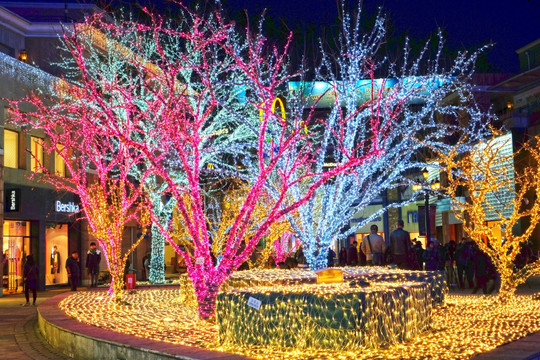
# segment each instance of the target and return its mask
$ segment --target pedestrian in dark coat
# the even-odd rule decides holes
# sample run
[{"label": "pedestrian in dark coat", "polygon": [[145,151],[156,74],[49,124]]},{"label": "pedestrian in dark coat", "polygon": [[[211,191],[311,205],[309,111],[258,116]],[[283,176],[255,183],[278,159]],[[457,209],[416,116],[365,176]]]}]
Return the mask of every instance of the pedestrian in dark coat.
[{"label": "pedestrian in dark coat", "polygon": [[413,250],[415,254],[416,258],[416,266],[415,270],[423,270],[424,266],[423,265],[424,261],[423,258],[424,250],[420,241],[416,241]]},{"label": "pedestrian in dark coat", "polygon": [[469,288],[472,289],[474,286],[474,275],[475,271],[474,260],[474,244],[472,240],[470,240],[466,242],[465,246],[466,246],[465,250],[467,255],[465,268],[465,272]]},{"label": "pedestrian in dark coat", "polygon": [[77,251],[73,251],[71,255],[66,262],[66,268],[70,285],[72,291],[76,291],[77,287],[80,283],[80,262]]},{"label": "pedestrian in dark coat", "polygon": [[423,258],[425,262],[425,267],[427,271],[434,271],[439,270],[439,266],[441,259],[440,253],[439,252],[434,243],[435,242],[429,241],[426,250],[423,255]]},{"label": "pedestrian in dark coat", "polygon": [[358,252],[357,243],[355,240],[350,247],[349,249],[348,260],[348,265],[354,266],[358,265]]},{"label": "pedestrian in dark coat", "polygon": [[390,245],[392,256],[392,260],[394,264],[401,268],[406,268],[409,257],[409,252],[412,251],[411,247],[410,234],[402,228],[405,226],[403,220],[399,219],[396,224],[396,229],[391,233],[390,238]]},{"label": "pedestrian in dark coat", "polygon": [[475,271],[476,285],[472,293],[476,293],[481,287],[484,294],[488,294],[487,287],[487,283],[489,279],[489,260],[486,254],[479,249],[480,248],[475,247],[474,252],[474,265]]},{"label": "pedestrian in dark coat", "polygon": [[458,282],[459,287],[462,289],[465,287],[464,278],[465,269],[467,264],[467,259],[469,255],[466,244],[466,239],[462,238],[460,242],[457,244],[456,249],[454,255],[456,262]]},{"label": "pedestrian in dark coat", "polygon": [[91,282],[90,287],[97,287],[97,282],[99,271],[99,266],[101,259],[101,251],[96,248],[96,243],[91,241],[90,245],[90,249],[87,253],[86,262],[86,267],[89,274],[91,278]]},{"label": "pedestrian in dark coat", "polygon": [[24,306],[30,306],[29,299],[29,290],[32,289],[33,299],[33,305],[36,306],[37,292],[38,283],[39,275],[39,269],[37,265],[34,260],[32,255],[28,255],[26,258],[26,262],[23,269],[23,276],[25,287],[25,293],[26,303]]},{"label": "pedestrian in dark coat", "polygon": [[336,255],[335,251],[331,248],[328,249],[328,254],[327,259],[328,261],[327,266],[329,267],[333,267],[334,265],[334,259],[336,256]]},{"label": "pedestrian in dark coat", "polygon": [[339,254],[339,265],[342,266],[347,265],[348,256],[347,251],[345,248],[346,247],[342,247]]}]

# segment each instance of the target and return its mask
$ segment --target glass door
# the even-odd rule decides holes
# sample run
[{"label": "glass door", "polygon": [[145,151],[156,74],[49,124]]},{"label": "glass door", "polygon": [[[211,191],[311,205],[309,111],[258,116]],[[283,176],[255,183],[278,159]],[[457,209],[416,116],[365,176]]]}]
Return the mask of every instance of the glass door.
[{"label": "glass door", "polygon": [[22,273],[24,263],[28,254],[30,254],[31,244],[29,233],[29,223],[22,221],[5,221],[4,224],[3,251],[5,261],[3,265],[3,272],[4,276],[3,281],[3,289],[9,293],[23,292]]}]

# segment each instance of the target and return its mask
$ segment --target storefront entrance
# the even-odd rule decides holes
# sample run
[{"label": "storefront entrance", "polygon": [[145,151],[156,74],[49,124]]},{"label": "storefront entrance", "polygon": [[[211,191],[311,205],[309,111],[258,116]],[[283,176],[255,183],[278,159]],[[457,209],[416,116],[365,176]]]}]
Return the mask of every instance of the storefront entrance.
[{"label": "storefront entrance", "polygon": [[3,227],[4,234],[3,241],[3,252],[5,261],[3,265],[3,291],[6,293],[15,293],[24,291],[22,280],[22,271],[26,257],[30,252],[31,247],[30,234],[30,226],[29,222],[21,221],[5,221]]}]

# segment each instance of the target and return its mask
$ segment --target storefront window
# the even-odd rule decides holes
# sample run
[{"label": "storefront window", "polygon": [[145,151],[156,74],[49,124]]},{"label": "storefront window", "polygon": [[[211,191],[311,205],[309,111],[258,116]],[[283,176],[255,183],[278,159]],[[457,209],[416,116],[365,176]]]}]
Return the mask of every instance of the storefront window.
[{"label": "storefront window", "polygon": [[3,287],[8,293],[21,292],[23,291],[22,277],[22,269],[27,255],[30,254],[30,226],[29,222],[21,221],[4,221],[3,228],[3,252],[7,259],[5,263],[3,272],[4,276],[3,281]]},{"label": "storefront window", "polygon": [[48,223],[46,231],[46,250],[47,254],[46,259],[46,266],[45,271],[46,285],[59,284],[63,284],[68,282],[68,277],[64,265],[68,257],[68,228],[67,224],[62,224]]},{"label": "storefront window", "polygon": [[19,135],[17,132],[4,129],[4,166],[12,168],[18,168],[18,164],[19,158],[18,154],[19,152]]},{"label": "storefront window", "polygon": [[64,147],[61,145],[57,145],[57,151],[55,151],[55,173],[56,175],[61,177],[65,177],[65,164],[64,159],[58,153],[62,152]]},{"label": "storefront window", "polygon": [[36,137],[31,136],[31,141],[31,170],[35,172],[42,172],[43,160],[43,148],[42,143],[43,139]]}]

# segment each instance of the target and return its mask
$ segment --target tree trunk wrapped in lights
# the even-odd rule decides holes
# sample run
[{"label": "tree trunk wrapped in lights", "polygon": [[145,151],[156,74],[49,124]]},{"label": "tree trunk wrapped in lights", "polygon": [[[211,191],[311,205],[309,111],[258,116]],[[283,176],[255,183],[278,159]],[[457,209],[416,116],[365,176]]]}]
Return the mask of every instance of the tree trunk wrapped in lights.
[{"label": "tree trunk wrapped in lights", "polygon": [[292,232],[284,232],[281,236],[272,243],[274,254],[275,261],[275,265],[278,266],[282,263],[286,263],[287,260],[291,254],[295,252],[300,245],[300,241],[296,238]]},{"label": "tree trunk wrapped in lights", "polygon": [[[527,242],[540,220],[540,151],[538,147],[539,137],[535,138],[517,153],[513,153],[512,135],[502,135],[495,131],[493,137],[471,148],[467,155],[460,155],[456,149],[448,153],[438,152],[438,160],[448,179],[448,184],[443,190],[452,199],[456,217],[463,222],[464,230],[483,252],[488,255],[501,278],[501,287],[497,298],[506,303],[513,295],[518,285],[523,283],[531,276],[540,274],[540,260],[525,264],[521,267],[516,266],[516,259],[522,250],[522,243]],[[529,163],[518,171],[513,170],[515,158],[526,158]],[[516,229],[520,225],[521,229],[518,235]],[[500,232],[502,240],[495,235]],[[527,220],[527,225],[521,220]]]},{"label": "tree trunk wrapped in lights", "polygon": [[130,209],[131,211],[125,211],[123,202],[127,197],[126,190],[129,186],[119,182],[118,183],[110,182],[108,186],[102,187],[98,184],[91,185],[87,196],[83,202],[84,210],[89,221],[90,227],[90,233],[95,236],[103,251],[111,276],[111,282],[109,294],[113,293],[114,297],[117,302],[121,301],[122,294],[124,289],[124,279],[125,267],[129,256],[136,248],[143,239],[145,235],[144,231],[128,250],[123,254],[122,246],[123,233],[129,218],[133,218],[134,214],[132,211],[138,211],[139,223],[144,230],[150,223],[150,219],[147,208],[143,207]]}]

